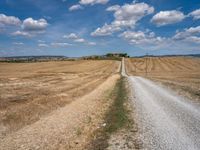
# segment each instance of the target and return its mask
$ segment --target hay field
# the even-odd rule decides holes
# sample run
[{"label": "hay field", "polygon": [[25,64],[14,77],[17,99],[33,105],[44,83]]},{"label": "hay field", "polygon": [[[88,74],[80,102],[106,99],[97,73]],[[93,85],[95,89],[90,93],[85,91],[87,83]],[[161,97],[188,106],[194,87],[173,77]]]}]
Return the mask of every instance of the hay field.
[{"label": "hay field", "polygon": [[190,57],[181,57],[176,56],[178,57],[154,57],[138,58],[134,58],[126,59],[125,62],[126,66],[126,70],[129,75],[142,76],[144,76],[153,80],[161,83],[175,90],[180,94],[186,96],[195,101],[200,101],[200,58]]},{"label": "hay field", "polygon": [[46,116],[55,110],[68,104],[85,95],[89,93],[95,89],[109,77],[119,71],[119,61],[111,61],[107,60],[103,61],[90,61],[79,60],[75,61],[49,62],[27,63],[0,63],[0,130],[0,137],[5,137],[6,135],[18,130],[37,121],[41,118]]}]

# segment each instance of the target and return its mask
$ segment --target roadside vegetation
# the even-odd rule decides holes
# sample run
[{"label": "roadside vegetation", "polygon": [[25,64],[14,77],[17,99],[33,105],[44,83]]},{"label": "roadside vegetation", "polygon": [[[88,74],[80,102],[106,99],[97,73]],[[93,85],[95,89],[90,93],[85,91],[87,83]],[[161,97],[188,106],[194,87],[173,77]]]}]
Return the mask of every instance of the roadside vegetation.
[{"label": "roadside vegetation", "polygon": [[113,94],[115,97],[115,99],[112,106],[111,107],[109,112],[107,113],[106,118],[107,124],[108,124],[105,129],[106,132],[111,134],[112,133],[128,124],[129,121],[128,116],[128,110],[126,108],[125,103],[127,100],[128,99],[127,94],[127,90],[125,86],[125,79],[126,78],[122,77],[121,78],[118,82],[115,89]]},{"label": "roadside vegetation", "polygon": [[112,105],[110,107],[105,116],[105,121],[104,128],[100,128],[100,129],[96,131],[95,136],[94,136],[92,141],[87,149],[96,150],[101,150],[105,149],[109,146],[108,143],[110,136],[119,130],[123,128],[127,128],[130,126],[131,122],[129,115],[129,111],[126,105],[126,103],[128,100],[128,92],[125,84],[126,84],[125,78],[123,77],[121,77],[118,81],[114,89],[111,93],[109,97],[109,99],[112,99],[113,101]]}]

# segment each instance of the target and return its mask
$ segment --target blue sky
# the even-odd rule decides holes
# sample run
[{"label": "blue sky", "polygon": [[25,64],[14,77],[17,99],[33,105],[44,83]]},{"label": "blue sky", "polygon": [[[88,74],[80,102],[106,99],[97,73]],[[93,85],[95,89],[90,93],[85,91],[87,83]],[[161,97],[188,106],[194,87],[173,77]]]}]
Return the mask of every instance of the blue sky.
[{"label": "blue sky", "polygon": [[146,53],[158,55],[169,54],[200,54],[200,0],[139,0],[135,1],[129,0],[41,0],[0,0],[0,56],[38,55],[55,55],[76,56],[95,55],[104,54],[108,52],[125,52],[132,56],[144,55]]}]

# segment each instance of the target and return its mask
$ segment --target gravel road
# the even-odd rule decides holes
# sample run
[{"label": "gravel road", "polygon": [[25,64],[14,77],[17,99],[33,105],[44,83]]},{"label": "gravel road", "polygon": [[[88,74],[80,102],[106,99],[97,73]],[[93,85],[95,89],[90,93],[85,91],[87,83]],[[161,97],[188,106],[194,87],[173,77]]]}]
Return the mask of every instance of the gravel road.
[{"label": "gravel road", "polygon": [[[132,90],[132,98],[135,105],[139,130],[141,137],[140,137],[143,142],[145,149],[176,150],[187,150],[200,149],[200,104],[194,104],[189,100],[176,94],[176,93],[171,90],[166,88],[151,81],[142,77],[132,76],[128,76]],[[124,69],[122,67],[122,74],[126,74]]]}]

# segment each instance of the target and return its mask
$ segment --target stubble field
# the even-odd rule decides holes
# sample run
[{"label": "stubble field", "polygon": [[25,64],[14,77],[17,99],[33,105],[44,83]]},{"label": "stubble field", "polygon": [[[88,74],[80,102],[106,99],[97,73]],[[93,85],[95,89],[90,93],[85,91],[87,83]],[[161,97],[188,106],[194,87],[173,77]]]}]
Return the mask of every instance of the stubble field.
[{"label": "stubble field", "polygon": [[101,84],[105,81],[111,76],[115,74],[119,71],[119,66],[120,62],[116,61],[87,61],[80,60],[76,61],[49,62],[31,63],[0,63],[0,130],[0,138],[4,138],[8,135],[17,131],[28,125],[35,123],[43,117],[47,116],[55,110],[65,106],[69,104],[77,99],[86,95],[95,89]]},{"label": "stubble field", "polygon": [[142,58],[133,58],[127,59],[125,60],[126,66],[126,70],[129,75],[139,76],[143,76],[151,79],[167,86],[178,92],[181,95],[187,96],[189,98],[195,101],[200,101],[200,60],[199,58],[191,57],[146,57]]}]

